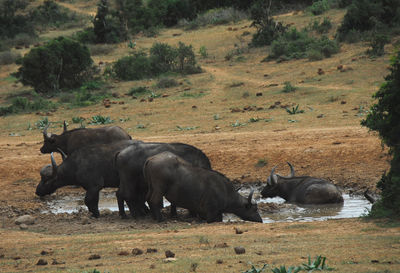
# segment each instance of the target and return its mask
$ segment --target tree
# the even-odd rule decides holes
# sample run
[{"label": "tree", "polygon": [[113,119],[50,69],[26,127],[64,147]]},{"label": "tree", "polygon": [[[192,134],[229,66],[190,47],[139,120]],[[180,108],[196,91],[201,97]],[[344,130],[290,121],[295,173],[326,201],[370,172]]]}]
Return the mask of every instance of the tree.
[{"label": "tree", "polygon": [[[108,0],[100,0],[98,7],[97,13],[93,21],[93,30],[95,34],[97,43],[115,43],[127,40],[127,29],[125,19],[125,14],[117,11],[110,12],[109,7]],[[118,1],[118,5],[123,5],[123,1]]]},{"label": "tree", "polygon": [[15,76],[25,85],[30,85],[39,93],[48,93],[64,89],[78,88],[87,78],[93,61],[90,56],[88,48],[71,39],[63,37],[59,37],[42,46],[33,49],[26,55],[22,59],[22,64]]},{"label": "tree", "polygon": [[391,73],[385,77],[386,82],[381,87],[373,96],[378,102],[371,107],[371,111],[368,115],[366,119],[361,122],[362,125],[378,132],[384,144],[388,145],[392,157],[390,171],[382,176],[382,180],[378,182],[377,187],[382,190],[381,199],[372,207],[371,215],[377,215],[384,211],[385,215],[391,215],[400,216],[400,51],[391,59]]},{"label": "tree", "polygon": [[23,10],[28,4],[28,0],[0,0],[0,37],[4,38],[12,38],[19,33],[23,33],[34,34],[34,30],[32,25],[29,21],[29,19],[26,15],[18,14],[18,11]]}]

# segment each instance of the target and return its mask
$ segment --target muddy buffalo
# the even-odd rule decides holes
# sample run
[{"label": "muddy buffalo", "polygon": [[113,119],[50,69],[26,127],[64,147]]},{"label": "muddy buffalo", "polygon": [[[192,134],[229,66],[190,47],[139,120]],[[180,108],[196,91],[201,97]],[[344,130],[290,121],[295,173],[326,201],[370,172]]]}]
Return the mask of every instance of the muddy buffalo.
[{"label": "muddy buffalo", "polygon": [[[209,159],[202,151],[191,145],[180,143],[157,143],[135,142],[135,144],[129,146],[117,154],[115,158],[115,166],[118,172],[120,179],[120,186],[118,190],[118,195],[126,201],[133,216],[142,216],[147,213],[145,204],[146,200],[146,195],[148,190],[148,186],[143,177],[143,167],[147,158],[165,151],[169,151],[178,155],[195,166],[201,167],[207,169],[211,169],[211,165]],[[175,206],[172,203],[171,210],[171,214],[176,214]]]},{"label": "muddy buffalo", "polygon": [[[114,155],[121,150],[134,143],[131,139],[107,144],[103,144],[88,146],[77,150],[69,155],[58,167],[51,153],[51,164],[42,168],[40,172],[41,180],[36,189],[36,193],[39,197],[51,194],[59,188],[69,185],[75,185],[83,187],[86,191],[85,204],[94,217],[99,217],[98,203],[100,190],[106,187],[119,187],[119,179],[118,174],[114,167]],[[124,200],[119,197],[117,192],[118,207],[121,217],[126,217],[124,209]]]},{"label": "muddy buffalo", "polygon": [[60,152],[62,155],[62,151],[66,155],[72,154],[76,150],[89,145],[100,144],[104,144],[111,143],[116,141],[125,140],[131,140],[131,136],[124,131],[121,127],[115,126],[110,126],[98,128],[80,128],[68,130],[64,121],[64,131],[59,135],[48,133],[47,130],[48,126],[43,130],[44,144],[40,149],[41,153]]},{"label": "muddy buffalo", "polygon": [[343,199],[342,194],[336,186],[330,182],[324,179],[307,176],[295,176],[295,172],[293,166],[287,161],[292,173],[288,176],[282,176],[274,173],[276,166],[272,169],[271,173],[267,180],[267,184],[260,194],[264,197],[274,197],[278,196],[284,198],[287,202],[303,204],[321,204],[342,203]]},{"label": "muddy buffalo", "polygon": [[219,172],[194,166],[178,156],[170,152],[164,152],[149,158],[145,163],[143,171],[146,182],[149,187],[147,198],[152,214],[156,220],[161,221],[162,217],[160,210],[162,206],[163,195],[169,201],[179,207],[187,208],[192,214],[197,214],[208,222],[222,221],[222,213],[233,213],[245,220],[257,222],[262,222],[256,204],[251,204],[253,192],[249,194],[248,198],[243,197],[235,190],[231,181]]}]

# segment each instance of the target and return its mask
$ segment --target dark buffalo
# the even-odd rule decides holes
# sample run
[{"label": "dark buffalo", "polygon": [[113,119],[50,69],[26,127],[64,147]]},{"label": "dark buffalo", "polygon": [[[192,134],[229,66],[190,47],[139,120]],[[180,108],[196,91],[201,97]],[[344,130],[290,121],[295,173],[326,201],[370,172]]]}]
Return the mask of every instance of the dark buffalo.
[{"label": "dark buffalo", "polygon": [[62,152],[66,155],[70,155],[76,150],[89,145],[100,144],[104,144],[111,143],[116,141],[125,140],[131,140],[131,136],[128,134],[121,128],[117,126],[112,126],[97,128],[80,128],[69,130],[67,130],[65,122],[64,123],[64,129],[63,133],[59,135],[47,133],[47,126],[43,132],[44,144],[40,149],[41,153]]},{"label": "dark buffalo", "polygon": [[[165,151],[169,151],[178,155],[195,166],[201,167],[207,169],[211,169],[211,165],[207,156],[200,150],[190,145],[179,143],[141,143],[137,142],[133,145],[131,145],[117,154],[115,158],[115,165],[120,178],[120,186],[118,190],[120,196],[126,201],[133,216],[142,216],[147,213],[145,204],[148,187],[143,176],[143,167],[147,158]],[[171,207],[171,214],[176,214],[176,210],[174,204]]]},{"label": "dark buffalo", "polygon": [[194,166],[171,152],[164,152],[149,158],[145,163],[143,170],[146,182],[149,186],[149,190],[147,198],[152,214],[156,220],[161,221],[162,217],[160,210],[162,206],[163,195],[169,201],[179,207],[187,208],[191,213],[197,214],[208,222],[222,221],[222,213],[233,213],[245,220],[257,222],[263,222],[258,212],[256,204],[251,203],[253,192],[249,194],[248,198],[243,197],[235,190],[231,181],[219,172]]},{"label": "dark buffalo", "polygon": [[[36,189],[36,195],[41,196],[49,195],[54,192],[59,188],[69,185],[75,185],[83,187],[86,191],[85,204],[94,217],[99,217],[98,203],[100,190],[106,187],[119,187],[119,179],[118,174],[114,167],[114,157],[116,153],[135,142],[131,140],[125,140],[107,144],[103,144],[88,146],[77,150],[70,155],[58,166],[57,166],[52,153],[51,158],[52,164],[42,168],[40,172],[41,176],[41,180]],[[124,203],[117,193],[118,206],[121,217],[126,217],[124,209]]]},{"label": "dark buffalo", "polygon": [[267,180],[267,184],[260,194],[264,197],[274,197],[278,196],[284,198],[287,202],[303,204],[323,204],[342,203],[343,199],[342,194],[336,186],[330,182],[324,179],[307,176],[295,176],[295,172],[293,166],[288,162],[287,162],[291,170],[291,175],[286,177],[274,173],[276,166],[272,169],[270,176]]}]

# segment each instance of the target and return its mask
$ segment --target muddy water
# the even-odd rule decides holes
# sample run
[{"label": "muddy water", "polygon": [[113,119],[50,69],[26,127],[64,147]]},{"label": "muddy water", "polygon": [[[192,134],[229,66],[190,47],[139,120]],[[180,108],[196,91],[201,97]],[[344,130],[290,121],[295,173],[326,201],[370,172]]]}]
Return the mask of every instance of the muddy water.
[{"label": "muddy water", "polygon": [[[297,221],[301,222],[320,221],[330,219],[351,218],[358,217],[365,213],[371,208],[371,204],[362,196],[356,195],[343,194],[344,199],[344,203],[340,205],[317,205],[299,206],[292,204],[287,204],[284,199],[278,197],[274,198],[262,198],[255,192],[254,199],[259,205],[259,210],[264,223],[281,222],[293,222]],[[43,212],[60,213],[72,213],[80,211],[86,211],[87,209],[83,202],[83,196],[66,196],[60,199],[53,200],[48,203],[50,209]],[[104,210],[119,211],[114,193],[107,192],[100,194],[99,210]],[[235,221],[240,220],[235,215],[227,214],[224,217],[224,221]],[[242,195],[247,196],[249,192],[249,188],[240,190]],[[169,202],[165,199],[164,206],[170,206]]]}]

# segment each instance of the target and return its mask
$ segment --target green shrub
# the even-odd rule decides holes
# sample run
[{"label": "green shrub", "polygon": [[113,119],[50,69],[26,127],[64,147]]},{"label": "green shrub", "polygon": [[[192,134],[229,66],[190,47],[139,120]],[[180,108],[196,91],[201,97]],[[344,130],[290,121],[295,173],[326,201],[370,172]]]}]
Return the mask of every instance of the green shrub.
[{"label": "green shrub", "polygon": [[199,50],[199,53],[202,58],[207,58],[208,56],[207,48],[205,46],[201,46]]},{"label": "green shrub", "polygon": [[294,91],[298,88],[294,86],[293,86],[290,81],[286,81],[285,83],[284,81],[284,87],[282,91],[282,92],[287,93],[296,92]]},{"label": "green shrub", "polygon": [[13,39],[9,39],[5,42],[9,45],[12,46],[21,46],[31,45],[37,42],[38,38],[34,34],[26,33],[19,33],[12,38]]},{"label": "green shrub", "polygon": [[109,7],[108,0],[99,0],[98,6],[97,13],[93,21],[93,31],[96,38],[95,39],[96,43],[115,43],[127,40],[127,30],[121,14],[124,12],[120,13],[114,10],[110,11]]},{"label": "green shrub", "polygon": [[175,79],[171,78],[161,78],[157,83],[157,85],[155,85],[159,88],[168,88],[178,86],[179,84]]},{"label": "green shrub", "polygon": [[287,113],[291,115],[293,115],[302,113],[306,112],[304,110],[300,110],[299,107],[299,105],[295,106],[297,107],[292,107],[292,109],[286,108]]},{"label": "green shrub", "polygon": [[390,41],[389,37],[387,35],[383,34],[376,34],[372,36],[370,43],[371,48],[367,50],[366,54],[367,53],[370,56],[380,56],[384,55],[384,48],[385,44],[389,43]]},{"label": "green shrub", "polygon": [[34,25],[30,21],[30,19],[25,10],[29,3],[27,0],[4,0],[0,2],[0,38],[14,38],[17,34],[22,33],[27,33],[30,35],[34,35]]},{"label": "green shrub", "polygon": [[100,125],[109,124],[114,122],[114,120],[111,120],[109,116],[106,117],[101,115],[95,115],[97,116],[93,116],[89,122],[89,124],[96,125]]},{"label": "green shrub", "polygon": [[77,20],[76,14],[65,8],[60,6],[52,0],[45,0],[42,4],[30,11],[29,15],[30,19],[35,25],[46,26],[46,27],[53,26],[59,27],[59,26],[68,22]]},{"label": "green shrub", "polygon": [[47,100],[38,96],[35,96],[32,101],[27,98],[23,97],[16,97],[11,100],[11,105],[3,107],[0,107],[0,116],[3,116],[9,114],[15,114],[24,112],[39,111],[44,111],[55,110],[58,106],[52,102],[53,101]]},{"label": "green shrub", "polygon": [[400,50],[391,60],[390,74],[385,77],[385,82],[374,95],[373,98],[377,100],[377,103],[373,105],[366,119],[361,122],[362,125],[367,127],[372,130],[377,131],[384,144],[389,147],[392,158],[389,173],[383,175],[381,180],[377,183],[377,187],[381,190],[381,199],[371,208],[370,216],[392,216],[400,217],[400,131],[400,80]]},{"label": "green shrub", "polygon": [[47,93],[56,91],[62,89],[67,89],[76,88],[82,85],[82,83],[88,80],[89,72],[93,62],[90,56],[88,48],[71,39],[60,37],[47,43],[46,45],[34,48],[26,55],[22,59],[22,64],[15,76],[25,85],[29,85],[33,87],[37,93]]},{"label": "green shrub", "polygon": [[287,32],[272,43],[271,48],[271,52],[267,59],[276,59],[280,57],[284,57],[286,59],[298,59],[310,57],[311,61],[316,55],[316,52],[320,52],[320,54],[327,58],[336,53],[339,52],[339,46],[337,42],[328,38],[324,36],[320,38],[316,38],[310,37],[306,31],[298,31],[294,28]]},{"label": "green shrub", "polygon": [[19,53],[17,53],[10,51],[6,51],[4,52],[0,52],[0,65],[6,65],[16,63],[14,62],[18,59],[22,57],[21,56]]},{"label": "green shrub", "polygon": [[151,91],[146,88],[146,87],[141,86],[139,87],[135,87],[131,89],[127,92],[127,95],[132,96],[139,96],[150,92]]},{"label": "green shrub", "polygon": [[320,34],[328,33],[331,28],[332,28],[332,24],[329,18],[328,17],[324,17],[323,21],[320,24],[319,20],[314,20],[310,25],[310,29],[315,31]]},{"label": "green shrub", "polygon": [[148,58],[146,53],[142,52],[137,52],[132,55],[124,57],[120,59],[114,64],[112,69],[115,73],[116,77],[122,80],[139,80],[148,77],[152,76],[152,69],[150,59]]},{"label": "green shrub", "polygon": [[190,74],[201,73],[202,71],[200,67],[196,65],[196,61],[195,56],[192,45],[188,46],[181,42],[178,43],[177,54],[177,64],[176,71],[181,73],[184,74]]},{"label": "green shrub", "polygon": [[309,9],[312,14],[315,15],[319,15],[325,12],[330,9],[330,4],[328,0],[316,0],[318,1],[313,1],[315,2],[311,5]]},{"label": "green shrub", "polygon": [[174,70],[174,69],[176,65],[176,59],[178,54],[177,49],[165,43],[161,43],[155,42],[157,43],[154,43],[150,50],[150,60],[153,72],[156,75],[162,73],[163,73]]},{"label": "green shrub", "polygon": [[94,33],[94,29],[91,27],[87,28],[84,29],[73,34],[73,38],[81,43],[88,44],[92,43],[96,43],[96,34]]}]

